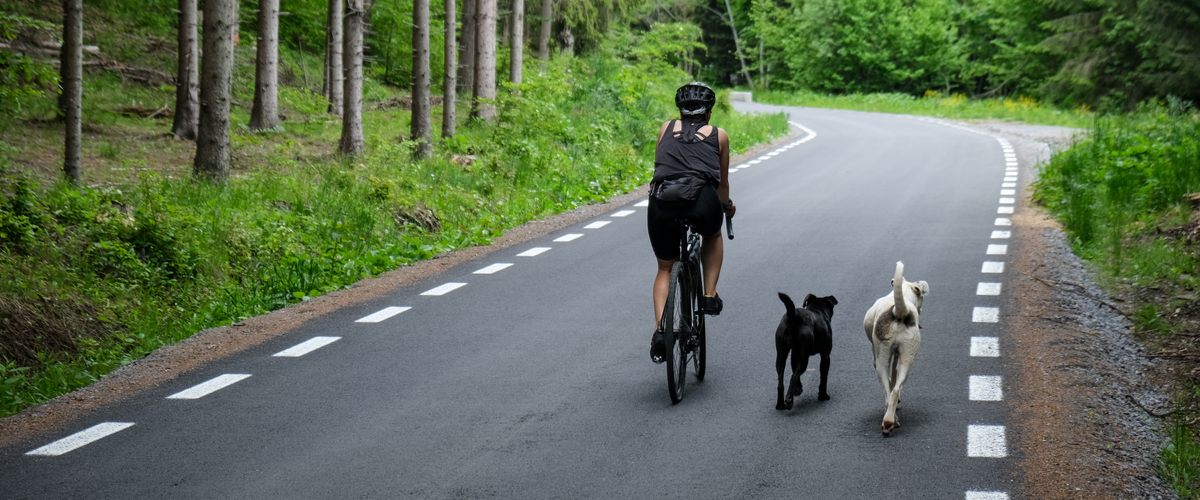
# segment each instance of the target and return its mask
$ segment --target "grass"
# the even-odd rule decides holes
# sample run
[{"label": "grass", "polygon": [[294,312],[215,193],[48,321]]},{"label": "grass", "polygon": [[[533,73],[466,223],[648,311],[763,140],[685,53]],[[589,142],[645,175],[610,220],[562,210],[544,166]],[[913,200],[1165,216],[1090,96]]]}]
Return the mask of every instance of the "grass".
[{"label": "grass", "polygon": [[994,99],[969,99],[961,94],[944,96],[935,91],[928,91],[922,98],[900,93],[886,93],[837,95],[823,94],[806,91],[789,92],[777,91],[755,91],[754,101],[769,104],[917,115],[954,119],[1007,120],[1033,124],[1086,128],[1091,126],[1093,114],[1086,106],[1066,111],[1049,106],[1029,97]]},{"label": "grass", "polygon": [[[59,124],[42,119],[54,106],[50,94],[27,110],[23,121],[0,132],[0,417],[93,382],[112,370],[205,328],[228,324],[344,287],[361,279],[454,249],[482,244],[527,221],[599,201],[642,185],[653,172],[654,131],[672,114],[673,75],[671,68],[648,68],[597,59],[558,59],[545,68],[527,68],[524,85],[502,91],[496,103],[500,116],[490,124],[460,119],[457,136],[436,142],[434,159],[413,161],[408,111],[385,105],[400,92],[373,82],[366,83],[364,124],[368,153],[353,159],[333,155],[341,124],[324,114],[324,102],[297,79],[284,79],[279,101],[286,120],[281,130],[255,134],[246,129],[253,80],[248,47],[238,50],[232,116],[233,176],[225,187],[194,180],[190,174],[194,145],[167,137],[170,120],[126,116],[119,111],[130,104],[154,108],[173,101],[173,88],[131,86],[112,73],[90,74],[85,82],[84,168],[87,187],[76,188],[59,181],[62,135]],[[784,115],[740,115],[725,105],[715,112],[713,123],[730,131],[734,153],[789,132]],[[468,165],[451,159],[468,154],[477,158]],[[284,60],[302,60],[285,51]]]}]

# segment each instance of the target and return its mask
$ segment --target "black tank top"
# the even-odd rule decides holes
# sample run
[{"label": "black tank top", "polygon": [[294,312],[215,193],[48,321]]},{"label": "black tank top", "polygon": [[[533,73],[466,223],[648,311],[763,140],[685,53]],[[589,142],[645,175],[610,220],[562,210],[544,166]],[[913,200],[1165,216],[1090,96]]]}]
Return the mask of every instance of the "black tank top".
[{"label": "black tank top", "polygon": [[718,130],[714,125],[708,136],[700,140],[696,131],[707,124],[696,121],[683,121],[682,130],[675,136],[674,127],[677,120],[672,120],[668,125],[666,131],[658,145],[655,162],[654,182],[684,172],[697,172],[706,177],[716,186],[720,181],[720,162]]}]

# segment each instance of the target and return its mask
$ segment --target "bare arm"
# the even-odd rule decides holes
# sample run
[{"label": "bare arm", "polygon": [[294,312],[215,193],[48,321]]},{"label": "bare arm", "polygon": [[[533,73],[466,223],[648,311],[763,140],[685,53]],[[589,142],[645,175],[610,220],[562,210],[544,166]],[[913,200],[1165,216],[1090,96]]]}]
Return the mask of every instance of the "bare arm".
[{"label": "bare arm", "polygon": [[[726,204],[730,203],[728,175],[729,177],[729,138],[724,129],[718,129],[719,154],[720,158],[720,183],[717,190],[718,195],[722,203]],[[736,203],[726,209],[727,216],[732,218],[736,212]]]}]

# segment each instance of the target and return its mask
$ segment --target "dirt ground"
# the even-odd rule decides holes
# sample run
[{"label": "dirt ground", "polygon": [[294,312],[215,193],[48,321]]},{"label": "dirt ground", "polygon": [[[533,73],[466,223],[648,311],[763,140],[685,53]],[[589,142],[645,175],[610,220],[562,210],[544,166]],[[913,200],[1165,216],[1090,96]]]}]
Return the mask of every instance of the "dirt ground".
[{"label": "dirt ground", "polygon": [[[1144,348],[1134,340],[1120,302],[1099,288],[1079,258],[1072,253],[1059,226],[1025,197],[1013,218],[1015,238],[1011,244],[1005,310],[1019,312],[1007,319],[1009,331],[1004,343],[1013,420],[1007,424],[1012,452],[1020,459],[1021,486],[1012,497],[1039,499],[1109,498],[1178,498],[1158,476],[1154,466],[1163,443],[1162,419],[1173,406],[1170,384],[1155,385],[1170,368],[1143,357]],[[178,344],[161,349],[89,386],[0,420],[0,446],[16,445],[35,435],[58,429],[108,404],[115,403],[203,365],[261,343],[338,308],[365,301],[463,262],[528,240],[585,219],[608,212],[644,196],[645,186],[632,193],[512,229],[491,245],[454,251],[359,283],[352,287],[227,327],[205,330]],[[1035,175],[1037,163],[1049,157],[1050,148],[1066,146],[1072,130],[989,122],[971,122],[964,125],[1004,135],[1015,145],[1023,167],[1020,183],[1024,188]],[[795,139],[794,135],[757,148],[732,161],[743,161],[770,147]]]}]

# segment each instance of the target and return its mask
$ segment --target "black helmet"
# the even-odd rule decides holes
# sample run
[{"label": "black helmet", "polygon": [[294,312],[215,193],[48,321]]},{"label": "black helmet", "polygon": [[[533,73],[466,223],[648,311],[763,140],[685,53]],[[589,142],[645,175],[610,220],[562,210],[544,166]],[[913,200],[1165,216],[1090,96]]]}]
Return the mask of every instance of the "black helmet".
[{"label": "black helmet", "polygon": [[692,82],[683,86],[678,89],[675,97],[675,104],[680,110],[683,115],[691,116],[702,115],[712,109],[716,101],[716,94],[714,90],[706,84],[701,82]]}]

